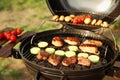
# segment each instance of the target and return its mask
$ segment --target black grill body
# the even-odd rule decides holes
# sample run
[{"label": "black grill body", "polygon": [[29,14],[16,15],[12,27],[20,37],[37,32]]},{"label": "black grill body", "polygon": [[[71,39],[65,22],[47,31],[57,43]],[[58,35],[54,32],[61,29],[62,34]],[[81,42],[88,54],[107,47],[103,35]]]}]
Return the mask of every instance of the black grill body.
[{"label": "black grill body", "polygon": [[[113,65],[115,61],[118,56],[118,49],[115,49],[115,45],[114,42],[113,42],[109,39],[105,37],[86,30],[79,30],[75,29],[69,30],[68,28],[67,33],[65,30],[57,29],[59,30],[54,30],[41,32],[34,35],[30,37],[29,37],[23,41],[20,47],[20,55],[21,55],[23,60],[28,68],[29,68],[37,73],[38,73],[44,76],[49,79],[49,78],[53,78],[50,80],[74,80],[72,79],[79,80],[91,80],[89,79],[94,80],[98,80],[98,78],[102,80],[105,75],[106,71],[113,66]],[[107,45],[108,47],[108,51],[106,55],[107,56],[101,55],[101,56],[105,58],[107,61],[107,63],[103,65],[92,68],[86,69],[86,68],[82,70],[77,70],[69,68],[67,69],[60,69],[59,67],[49,66],[47,61],[45,62],[46,61],[41,61],[41,62],[36,60],[36,56],[31,54],[29,51],[31,47],[41,40],[45,40],[50,41],[53,37],[54,36],[60,36],[64,37],[69,36],[81,37],[83,39],[93,39],[102,41],[105,45],[104,45],[103,49],[105,49]]]}]

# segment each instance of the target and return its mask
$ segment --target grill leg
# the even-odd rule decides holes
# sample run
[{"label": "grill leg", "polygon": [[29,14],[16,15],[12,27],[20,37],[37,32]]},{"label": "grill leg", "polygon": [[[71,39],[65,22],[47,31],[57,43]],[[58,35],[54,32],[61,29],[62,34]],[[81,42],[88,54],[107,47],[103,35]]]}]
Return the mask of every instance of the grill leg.
[{"label": "grill leg", "polygon": [[52,80],[43,76],[42,75],[40,72],[36,72],[35,75],[35,76],[34,80]]},{"label": "grill leg", "polygon": [[51,80],[51,79],[44,77],[42,77],[38,80]]},{"label": "grill leg", "polygon": [[62,76],[60,80],[68,80],[67,77],[63,76]]},{"label": "grill leg", "polygon": [[35,76],[34,80],[39,80],[41,76],[41,73],[40,72],[36,72],[35,75]]}]

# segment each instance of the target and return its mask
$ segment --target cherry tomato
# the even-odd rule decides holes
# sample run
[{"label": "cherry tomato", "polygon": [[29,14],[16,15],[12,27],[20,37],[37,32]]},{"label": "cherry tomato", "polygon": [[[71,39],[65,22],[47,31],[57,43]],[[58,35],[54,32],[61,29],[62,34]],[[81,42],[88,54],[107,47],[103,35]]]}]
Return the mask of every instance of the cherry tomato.
[{"label": "cherry tomato", "polygon": [[77,19],[74,19],[73,22],[73,24],[78,24],[78,23]]},{"label": "cherry tomato", "polygon": [[11,35],[10,38],[10,42],[15,42],[16,40],[17,39],[15,35]]},{"label": "cherry tomato", "polygon": [[13,30],[12,32],[11,30],[11,34],[16,36],[17,35],[17,31],[15,30]]},{"label": "cherry tomato", "polygon": [[4,31],[4,36],[8,41],[10,39],[11,33],[10,31],[6,31],[5,33]]},{"label": "cherry tomato", "polygon": [[11,34],[6,34],[5,37],[7,40],[10,40]]},{"label": "cherry tomato", "polygon": [[16,30],[17,34],[18,35],[22,33],[23,32],[22,29],[18,28],[14,29]]},{"label": "cherry tomato", "polygon": [[80,23],[82,22],[80,16],[77,20],[79,24]]},{"label": "cherry tomato", "polygon": [[6,31],[3,33],[5,37],[6,34],[10,34],[12,32],[10,31]]},{"label": "cherry tomato", "polygon": [[18,35],[22,33],[22,29],[18,28],[14,28],[16,29],[5,31],[0,33],[0,38],[1,40],[4,36],[7,40],[10,40],[10,42],[15,42],[17,38],[17,34]]},{"label": "cherry tomato", "polygon": [[86,17],[81,17],[81,22],[84,22],[85,18]]},{"label": "cherry tomato", "polygon": [[2,33],[0,33],[0,38],[1,40],[4,36],[4,34]]}]

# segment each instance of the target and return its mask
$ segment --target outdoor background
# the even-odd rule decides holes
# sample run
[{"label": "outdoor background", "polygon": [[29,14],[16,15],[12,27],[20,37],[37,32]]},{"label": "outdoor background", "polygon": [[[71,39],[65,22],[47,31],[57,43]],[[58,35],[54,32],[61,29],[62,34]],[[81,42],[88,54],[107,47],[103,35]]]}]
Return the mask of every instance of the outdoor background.
[{"label": "outdoor background", "polygon": [[[47,30],[59,28],[61,25],[57,23],[53,23],[49,21],[51,14],[45,2],[45,0],[0,0],[0,30],[1,30],[7,27],[14,27],[12,28],[19,27],[21,28],[25,31],[30,31],[41,32]],[[0,80],[33,80],[33,78],[27,70],[22,60],[20,60],[12,58],[0,58]],[[120,20],[110,27],[112,30],[116,39],[116,41],[119,47],[120,47]],[[111,36],[110,34],[109,36]]]}]

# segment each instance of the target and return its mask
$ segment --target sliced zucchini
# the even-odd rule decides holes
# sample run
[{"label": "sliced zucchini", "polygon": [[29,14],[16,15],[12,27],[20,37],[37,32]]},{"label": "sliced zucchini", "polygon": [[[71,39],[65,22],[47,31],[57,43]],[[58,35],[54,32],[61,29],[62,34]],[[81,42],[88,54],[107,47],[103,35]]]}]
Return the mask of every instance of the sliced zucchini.
[{"label": "sliced zucchini", "polygon": [[98,63],[100,59],[100,57],[96,55],[90,55],[88,58],[91,62],[96,63]]},{"label": "sliced zucchini", "polygon": [[85,58],[88,58],[89,54],[88,56],[88,53],[78,53],[78,57],[82,57],[81,56]]},{"label": "sliced zucchini", "polygon": [[38,47],[43,48],[47,47],[48,46],[48,42],[42,41],[41,40],[38,44]]},{"label": "sliced zucchini", "polygon": [[38,47],[33,47],[30,49],[30,53],[33,54],[38,54],[40,52],[40,48]]},{"label": "sliced zucchini", "polygon": [[78,51],[78,47],[76,46],[68,46],[68,49],[71,51]]},{"label": "sliced zucchini", "polygon": [[65,54],[66,53],[62,50],[56,50],[55,53],[55,55],[64,56]]},{"label": "sliced zucchini", "polygon": [[66,51],[65,53],[66,57],[71,57],[76,56],[76,53],[73,51]]},{"label": "sliced zucchini", "polygon": [[47,48],[44,50],[50,54],[53,54],[55,51],[55,49],[53,48]]}]

